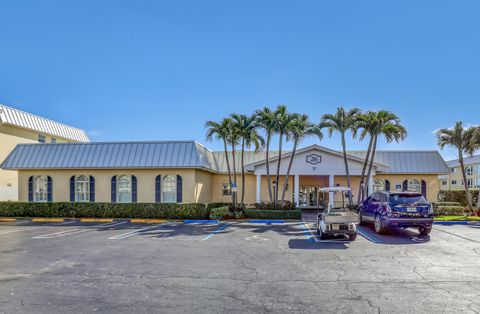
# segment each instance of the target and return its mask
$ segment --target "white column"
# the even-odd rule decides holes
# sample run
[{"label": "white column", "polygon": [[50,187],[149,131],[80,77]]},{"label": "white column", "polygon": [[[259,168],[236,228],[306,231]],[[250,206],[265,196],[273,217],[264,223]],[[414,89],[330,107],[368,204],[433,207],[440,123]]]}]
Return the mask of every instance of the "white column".
[{"label": "white column", "polygon": [[257,203],[261,203],[261,175],[256,175],[256,201]]},{"label": "white column", "polygon": [[[368,194],[371,194],[373,191],[373,175],[371,174],[368,181]],[[365,196],[368,197],[368,195]]]},{"label": "white column", "polygon": [[[334,207],[334,192],[329,192],[329,207]],[[329,187],[334,187],[334,176],[335,175],[331,174],[329,176]]]},{"label": "white column", "polygon": [[299,207],[299,175],[295,174],[297,175],[294,175],[294,198],[295,206],[298,207]]}]

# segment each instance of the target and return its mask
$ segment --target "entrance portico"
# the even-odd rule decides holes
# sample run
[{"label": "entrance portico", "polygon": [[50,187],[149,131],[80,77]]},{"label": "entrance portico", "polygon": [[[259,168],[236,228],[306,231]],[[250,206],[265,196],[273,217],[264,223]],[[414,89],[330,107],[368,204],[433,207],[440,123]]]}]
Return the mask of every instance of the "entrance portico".
[{"label": "entrance portico", "polygon": [[[318,207],[320,201],[324,201],[318,191],[321,187],[340,185],[340,186],[347,186],[343,155],[336,151],[316,145],[312,145],[296,152],[289,174],[289,182],[293,178],[293,192],[287,184],[286,200],[291,200],[295,203],[297,207],[312,208]],[[266,191],[262,186],[262,182],[267,185],[266,174],[266,161],[262,161],[245,166],[246,169],[253,172],[256,176],[256,203],[269,201],[269,195],[261,192]],[[351,183],[354,196],[358,194],[359,180],[363,164],[363,160],[353,156],[347,156],[352,183]],[[291,156],[291,152],[281,156],[280,172],[281,180],[284,182]],[[270,178],[273,188],[276,189],[275,174],[278,158],[279,157],[270,158]],[[374,164],[371,176],[369,190],[372,191],[373,177],[378,170],[382,165],[378,164]],[[330,192],[328,198],[328,204],[334,206],[335,198],[334,193]],[[277,188],[281,189],[279,195],[281,196],[283,182]]]}]

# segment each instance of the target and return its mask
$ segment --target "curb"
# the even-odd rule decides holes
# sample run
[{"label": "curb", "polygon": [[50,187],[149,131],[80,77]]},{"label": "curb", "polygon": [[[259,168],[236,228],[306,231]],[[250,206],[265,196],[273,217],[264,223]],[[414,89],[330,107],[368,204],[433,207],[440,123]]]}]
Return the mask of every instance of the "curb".
[{"label": "curb", "polygon": [[460,220],[458,221],[435,221],[432,223],[439,225],[473,225],[480,224],[480,221],[472,221],[464,220]]},{"label": "curb", "polygon": [[43,222],[58,222],[73,221],[77,221],[85,223],[92,222],[99,222],[104,223],[116,221],[127,221],[131,223],[149,223],[153,224],[164,223],[168,221],[164,219],[126,219],[104,218],[45,218],[41,217],[37,218],[20,218],[0,217],[0,222],[11,222],[20,221]]}]

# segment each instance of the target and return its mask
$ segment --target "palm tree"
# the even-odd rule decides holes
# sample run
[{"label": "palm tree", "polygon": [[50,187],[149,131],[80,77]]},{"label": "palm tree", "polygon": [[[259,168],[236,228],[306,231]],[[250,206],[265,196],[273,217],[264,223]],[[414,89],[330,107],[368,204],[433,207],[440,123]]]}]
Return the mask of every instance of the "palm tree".
[{"label": "palm tree", "polygon": [[[480,148],[480,126],[476,126],[478,127],[471,127],[469,132],[471,132],[471,139],[468,141],[466,149],[466,153],[471,156],[473,156],[475,152],[479,150]],[[476,207],[480,209],[480,189],[477,198],[477,202]]]},{"label": "palm tree", "polygon": [[372,191],[368,191],[369,182],[374,162],[375,162],[375,157],[378,139],[381,135],[385,138],[388,143],[395,141],[395,142],[399,142],[405,139],[407,135],[406,128],[402,125],[399,117],[393,113],[389,111],[385,110],[381,110],[374,113],[375,117],[373,120],[372,131],[374,136],[370,162],[367,175],[365,188],[368,192],[363,194],[366,195]]},{"label": "palm tree", "polygon": [[462,173],[467,200],[468,209],[471,213],[473,207],[472,205],[472,201],[470,192],[468,188],[468,184],[465,169],[463,154],[471,151],[471,142],[475,134],[475,130],[472,128],[467,129],[463,127],[462,121],[457,121],[452,128],[447,128],[441,129],[437,131],[437,141],[440,148],[442,149],[446,146],[450,146],[457,149],[458,157]]},{"label": "palm tree", "polygon": [[[206,137],[208,141],[212,141],[214,137],[217,139],[222,141],[224,146],[224,152],[226,161],[229,180],[229,185],[231,189],[232,185],[232,175],[228,153],[228,146],[230,137],[230,133],[232,128],[232,119],[226,118],[219,122],[211,121],[207,121],[205,125],[207,132]],[[232,192],[232,205],[234,202],[234,196]]]},{"label": "palm tree", "polygon": [[370,155],[373,147],[374,135],[375,130],[376,122],[377,121],[375,112],[370,111],[366,113],[359,115],[358,127],[362,129],[362,131],[360,134],[360,140],[363,140],[366,136],[370,136],[368,147],[364,161],[360,181],[359,192],[357,198],[357,205],[364,199],[364,191],[365,193],[364,183],[367,167],[370,159]]},{"label": "palm tree", "polygon": [[245,148],[249,148],[254,145],[256,152],[264,143],[264,139],[258,134],[257,129],[255,116],[249,116],[242,114],[232,114],[231,117],[233,123],[232,127],[235,133],[237,133],[240,138],[241,144],[241,163],[242,183],[241,198],[240,203],[243,208],[244,203],[245,189],[245,171],[244,167],[245,165],[244,158]]},{"label": "palm tree", "polygon": [[269,156],[269,152],[271,140],[272,137],[275,132],[275,116],[274,112],[267,107],[264,108],[255,112],[256,120],[257,127],[258,127],[264,130],[266,137],[265,157],[266,163],[266,169],[268,190],[269,194],[270,202],[273,202],[273,198],[272,191],[270,175]]},{"label": "palm tree", "polygon": [[293,140],[293,147],[288,166],[284,184],[283,189],[281,200],[283,205],[285,198],[286,191],[287,189],[289,176],[295,155],[298,145],[303,138],[313,135],[318,137],[321,140],[323,136],[319,126],[314,124],[309,121],[308,115],[304,114],[302,115],[298,114],[294,114],[292,122],[290,125],[289,130],[287,134],[287,138]]},{"label": "palm tree", "polygon": [[[330,138],[335,131],[340,133],[341,137],[343,153],[348,188],[351,188],[351,181],[348,164],[347,158],[346,145],[346,140],[345,138],[347,131],[351,131],[354,138],[357,132],[358,116],[360,113],[360,109],[356,108],[351,109],[347,112],[343,107],[339,107],[335,114],[324,114],[321,119],[321,123],[320,124],[321,128],[327,128]],[[352,192],[348,193],[350,206],[353,204]]]},{"label": "palm tree", "polygon": [[294,118],[294,115],[289,114],[285,105],[279,105],[274,113],[275,119],[275,127],[274,129],[279,138],[279,144],[278,159],[277,164],[275,182],[276,180],[276,187],[274,191],[274,207],[276,210],[277,206],[279,193],[279,189],[280,185],[279,186],[280,173],[281,161],[283,141],[284,136],[289,132],[289,128]]}]

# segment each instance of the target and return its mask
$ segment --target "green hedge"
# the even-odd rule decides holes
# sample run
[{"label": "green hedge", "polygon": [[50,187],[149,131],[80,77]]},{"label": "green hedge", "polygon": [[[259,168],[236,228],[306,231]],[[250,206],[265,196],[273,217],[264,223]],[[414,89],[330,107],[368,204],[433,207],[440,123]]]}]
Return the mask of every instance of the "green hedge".
[{"label": "green hedge", "polygon": [[302,214],[301,210],[270,210],[250,209],[246,209],[245,211],[245,215],[247,218],[262,219],[301,219],[302,215]]},{"label": "green hedge", "polygon": [[457,202],[453,202],[446,201],[442,202],[438,202],[433,205],[440,206],[461,206],[461,203]]},{"label": "green hedge", "polygon": [[227,207],[233,204],[230,202],[219,202],[217,203],[208,203],[207,205],[207,209],[210,210],[214,208]]},{"label": "green hedge", "polygon": [[[438,196],[439,202],[455,202],[459,203],[463,206],[467,206],[467,202],[465,190],[455,190],[451,191],[440,191]],[[472,189],[470,191],[472,198],[472,202],[474,206],[476,205],[478,197],[479,190],[477,189]]]},{"label": "green hedge", "polygon": [[461,216],[465,215],[465,208],[462,206],[439,206],[435,208],[434,209],[434,215],[439,216]]},{"label": "green hedge", "polygon": [[209,210],[205,204],[195,203],[186,204],[166,203],[131,203],[127,204],[107,203],[83,203],[63,202],[41,203],[17,202],[0,202],[0,216],[7,217],[66,217],[77,218],[81,217],[104,218],[152,218],[175,219],[209,219]]},{"label": "green hedge", "polygon": [[255,209],[259,210],[295,210],[295,206],[292,202],[288,201],[284,201],[283,204],[280,202],[276,205],[276,209],[275,208],[275,204],[272,202],[267,202],[255,203],[254,205]]},{"label": "green hedge", "polygon": [[221,220],[231,218],[231,214],[230,210],[228,206],[222,206],[224,207],[220,207],[212,208],[210,211],[209,218],[212,219],[216,219]]}]

